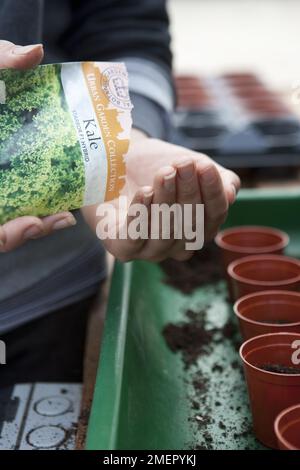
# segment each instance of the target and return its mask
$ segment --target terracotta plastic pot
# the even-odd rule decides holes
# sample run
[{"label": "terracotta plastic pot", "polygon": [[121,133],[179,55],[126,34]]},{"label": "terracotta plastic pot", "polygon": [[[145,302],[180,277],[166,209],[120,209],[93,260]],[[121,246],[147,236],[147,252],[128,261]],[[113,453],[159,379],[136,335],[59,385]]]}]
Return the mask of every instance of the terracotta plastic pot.
[{"label": "terracotta plastic pot", "polygon": [[200,85],[201,85],[201,81],[199,77],[192,75],[182,75],[175,77],[175,81],[176,87],[180,88],[191,87],[196,87]]},{"label": "terracotta plastic pot", "polygon": [[235,85],[239,86],[243,85],[244,86],[246,85],[259,84],[261,83],[260,79],[254,74],[250,72],[242,72],[240,73],[227,73],[222,75],[222,78],[225,79],[228,84],[235,86]]},{"label": "terracotta plastic pot", "polygon": [[283,254],[284,250],[287,246],[289,242],[289,238],[288,234],[280,230],[271,227],[257,226],[240,226],[223,230],[224,231],[219,232],[215,239],[216,243],[222,251],[222,257],[225,269],[232,261],[248,255],[269,254]]},{"label": "terracotta plastic pot", "polygon": [[253,72],[249,71],[234,71],[230,72],[226,72],[222,74],[222,77],[226,79],[239,79],[244,80],[253,79],[257,79],[257,75]]},{"label": "terracotta plastic pot", "polygon": [[274,426],[275,433],[277,437],[278,445],[279,449],[284,450],[300,450],[300,404],[298,404],[282,411],[277,417],[275,421]]},{"label": "terracotta plastic pot", "polygon": [[270,370],[270,365],[279,365],[286,368],[297,368],[298,371],[300,366],[295,366],[292,361],[293,354],[295,350],[292,346],[296,340],[300,342],[300,335],[289,333],[277,333],[254,337],[243,344],[240,349],[240,356],[243,362],[248,388],[249,397],[253,420],[253,426],[256,437],[265,445],[272,448],[277,448],[277,439],[274,430],[274,420],[281,411],[286,408],[299,403],[300,391],[300,374],[271,372],[263,369],[267,364]]},{"label": "terracotta plastic pot", "polygon": [[289,236],[284,232],[270,227],[256,226],[242,226],[224,230],[216,236],[215,241],[221,250],[221,254],[224,272],[225,272],[231,299],[233,299],[233,290],[230,278],[227,274],[227,268],[230,263],[235,260],[248,255],[267,254],[283,254],[285,249],[289,242]]},{"label": "terracotta plastic pot", "polygon": [[237,300],[243,296],[255,292],[269,290],[287,290],[296,291],[300,290],[300,261],[296,259],[278,255],[259,255],[255,256],[249,256],[236,260],[229,264],[227,271],[231,281],[232,291],[234,300]]},{"label": "terracotta plastic pot", "polygon": [[266,110],[265,109],[261,110],[250,110],[252,111],[247,110],[247,114],[250,116],[251,120],[263,120],[261,119],[269,120],[273,120],[275,121],[279,119],[286,119],[286,117],[288,117],[292,115],[290,111],[287,108],[280,107]]},{"label": "terracotta plastic pot", "polygon": [[281,114],[283,115],[290,111],[288,109],[284,104],[280,102],[276,99],[263,98],[259,98],[255,98],[249,99],[243,101],[243,105],[249,110],[257,114],[267,114],[274,115]]},{"label": "terracotta plastic pot", "polygon": [[275,333],[283,331],[300,334],[300,292],[295,292],[270,290],[247,295],[239,299],[234,306],[234,311],[238,318],[241,332],[243,339],[246,340],[256,336],[271,333]]},{"label": "terracotta plastic pot", "polygon": [[193,85],[195,86],[184,87],[180,87],[177,91],[177,94],[180,96],[187,96],[197,94],[203,95],[208,96],[206,95],[210,94],[208,88],[201,85],[196,85],[198,86]]},{"label": "terracotta plastic pot", "polygon": [[234,89],[234,93],[238,98],[244,100],[261,98],[260,99],[266,99],[274,98],[275,95],[269,90],[264,87],[264,86],[257,84],[256,86],[256,84],[252,86],[240,87]]},{"label": "terracotta plastic pot", "polygon": [[179,107],[192,108],[205,106],[210,105],[212,101],[210,97],[206,94],[197,91],[196,93],[178,95],[178,105]]}]

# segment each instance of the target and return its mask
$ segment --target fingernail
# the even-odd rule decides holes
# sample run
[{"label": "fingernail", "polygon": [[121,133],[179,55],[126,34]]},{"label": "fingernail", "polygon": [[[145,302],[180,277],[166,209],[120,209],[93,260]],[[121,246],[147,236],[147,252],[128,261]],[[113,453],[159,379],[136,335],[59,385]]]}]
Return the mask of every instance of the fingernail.
[{"label": "fingernail", "polygon": [[175,184],[176,170],[171,167],[170,168],[170,172],[164,175],[164,186],[167,191],[173,192],[175,189]]},{"label": "fingernail", "polygon": [[234,185],[232,183],[231,187],[232,193],[233,194],[232,199],[232,203],[234,203],[236,199],[237,195],[236,189]]},{"label": "fingernail", "polygon": [[142,188],[143,194],[143,200],[145,205],[149,205],[151,202],[154,192],[151,186],[146,187]]},{"label": "fingernail", "polygon": [[12,53],[16,55],[24,55],[28,54],[32,51],[34,50],[42,47],[42,44],[32,44],[34,45],[20,46],[16,46],[12,49]]},{"label": "fingernail", "polygon": [[40,226],[36,225],[33,225],[30,227],[24,232],[23,237],[25,239],[33,239],[38,238],[42,235],[43,231],[43,230]]},{"label": "fingernail", "polygon": [[201,179],[203,180],[205,184],[211,184],[215,182],[216,180],[216,176],[215,167],[209,166],[208,168],[203,171],[202,169],[202,173],[200,175]]},{"label": "fingernail", "polygon": [[73,216],[69,216],[60,220],[59,220],[53,224],[52,229],[54,230],[58,230],[70,227],[76,225],[76,220]]},{"label": "fingernail", "polygon": [[193,177],[194,173],[194,163],[191,161],[184,163],[183,165],[177,166],[177,168],[180,178],[182,178],[184,180],[189,180]]}]

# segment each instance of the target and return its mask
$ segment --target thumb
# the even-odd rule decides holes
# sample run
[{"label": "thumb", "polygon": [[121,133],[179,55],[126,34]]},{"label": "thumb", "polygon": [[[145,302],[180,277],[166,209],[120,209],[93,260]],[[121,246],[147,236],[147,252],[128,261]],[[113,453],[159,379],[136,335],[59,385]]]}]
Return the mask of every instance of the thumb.
[{"label": "thumb", "polygon": [[37,44],[24,46],[20,46],[8,41],[0,40],[0,68],[7,68],[26,69],[34,67],[38,65],[41,61],[43,57],[43,44]]}]

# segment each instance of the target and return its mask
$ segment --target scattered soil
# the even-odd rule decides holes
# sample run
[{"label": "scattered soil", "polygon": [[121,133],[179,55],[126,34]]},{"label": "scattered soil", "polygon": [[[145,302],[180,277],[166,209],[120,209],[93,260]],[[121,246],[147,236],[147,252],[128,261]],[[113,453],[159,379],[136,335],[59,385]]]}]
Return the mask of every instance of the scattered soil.
[{"label": "scattered soil", "polygon": [[283,374],[300,374],[300,368],[286,366],[281,364],[265,364],[257,366],[260,368],[268,372],[278,373]]},{"label": "scattered soil", "polygon": [[[241,344],[237,335],[236,327],[230,319],[222,328],[207,328],[207,310],[201,310],[196,312],[189,309],[185,313],[186,321],[175,323],[170,323],[165,326],[162,333],[169,348],[172,352],[181,352],[185,369],[189,369],[192,365],[196,364],[198,359],[203,355],[210,353],[214,345],[222,342],[227,339],[232,341],[237,350]],[[214,364],[213,370],[222,373],[224,368],[218,364]],[[237,364],[233,363],[232,367],[238,367],[239,363],[236,360]]]},{"label": "scattered soil", "polygon": [[197,411],[200,409],[200,405],[199,402],[193,399],[191,401],[191,406],[193,410]]},{"label": "scattered soil", "polygon": [[[192,380],[192,384],[198,398],[207,392],[208,379],[202,376],[202,375],[199,371],[196,375],[195,373]],[[196,400],[192,400],[192,402],[196,402]],[[200,407],[199,401],[198,403],[199,407]]]},{"label": "scattered soil", "polygon": [[224,421],[220,421],[218,424],[219,428],[223,430],[227,429],[226,428],[226,425],[222,422]]},{"label": "scattered soil", "polygon": [[92,405],[92,400],[90,400],[88,404],[84,406],[80,413],[80,415],[78,421],[80,424],[78,427],[76,438],[76,449],[79,450],[83,450],[85,447],[86,436],[91,407]]},{"label": "scattered soil", "polygon": [[[232,423],[228,422],[226,412],[222,410],[223,405],[234,413],[241,412],[241,406],[236,406],[234,402],[235,387],[239,390],[240,384],[234,385],[226,398],[227,404],[223,402],[222,395],[216,392],[216,399],[212,402],[210,393],[215,384],[211,382],[212,377],[217,380],[221,387],[235,370],[242,372],[242,366],[238,358],[224,367],[223,360],[226,364],[226,358],[222,357],[219,361],[212,364],[211,374],[202,372],[201,364],[205,364],[205,358],[210,356],[217,345],[227,342],[237,351],[241,342],[236,323],[231,317],[222,328],[216,328],[210,323],[208,312],[212,305],[206,305],[197,311],[189,309],[184,314],[184,318],[181,322],[167,324],[162,331],[165,340],[171,352],[180,354],[184,365],[184,369],[190,373],[184,378],[188,386],[187,390],[191,412],[189,420],[193,425],[195,444],[191,449],[196,450],[213,450],[216,446],[212,429],[212,424],[218,428],[224,442],[229,439],[237,440],[249,437],[252,433],[248,418],[243,418],[238,430]],[[161,264],[166,275],[165,282],[185,294],[190,294],[195,289],[206,284],[215,284],[223,278],[222,270],[220,266],[218,248],[213,244],[194,255],[190,261],[183,263],[178,263],[174,261],[168,261]],[[214,286],[216,295],[222,294],[218,286]]]},{"label": "scattered soil", "polygon": [[232,360],[231,365],[232,369],[236,370],[237,369],[242,369],[241,363],[237,360],[233,361]]},{"label": "scattered soil", "polygon": [[[214,448],[212,436],[209,425],[213,423],[213,414],[212,406],[219,407],[223,406],[222,402],[217,400],[213,403],[210,403],[209,392],[211,377],[203,374],[201,370],[197,365],[197,361],[201,358],[211,354],[215,346],[221,342],[230,341],[235,349],[239,343],[237,334],[237,328],[230,318],[222,328],[213,328],[210,326],[207,313],[210,307],[208,304],[206,307],[198,311],[188,310],[184,313],[185,319],[175,324],[171,323],[167,324],[162,332],[166,342],[171,351],[175,353],[180,353],[183,361],[185,370],[191,370],[192,373],[187,381],[192,387],[192,392],[189,396],[191,412],[190,420],[195,427],[195,440],[198,440],[198,445],[192,449],[209,450]],[[220,384],[225,380],[229,373],[220,363],[217,362],[212,365],[212,375],[218,374],[220,378]],[[232,435],[236,430],[231,427],[226,425],[224,420],[218,420],[215,424],[223,431],[222,435],[225,439]],[[242,370],[241,364],[237,359],[229,363],[233,370],[238,369]],[[248,434],[249,423],[246,419],[242,426],[242,433]],[[234,412],[238,411],[235,406],[228,407]],[[232,395],[227,398],[232,400]],[[201,436],[201,440],[199,443],[199,436]]]},{"label": "scattered soil", "polygon": [[217,364],[216,364],[212,367],[212,371],[214,372],[223,373],[224,369],[221,365]]},{"label": "scattered soil", "polygon": [[212,284],[220,281],[223,277],[222,268],[220,262],[220,255],[217,247],[214,243],[210,243],[201,250],[195,253],[191,259],[185,262],[180,262],[173,260],[168,260],[161,263],[161,266],[166,276],[165,281],[164,282],[185,294],[191,294],[197,287],[207,284]]},{"label": "scattered soil", "polygon": [[245,430],[244,430],[239,433],[234,433],[234,439],[246,438],[250,436],[253,432],[253,430],[251,426],[249,426],[249,423],[244,423],[247,425]]},{"label": "scattered soil", "polygon": [[188,321],[184,321],[176,324],[170,323],[165,326],[162,332],[166,342],[172,352],[181,352],[186,369],[197,362],[198,358],[209,351],[211,347],[211,343],[215,332],[214,330],[206,330],[205,325],[205,311],[194,312],[189,309],[185,314]]}]

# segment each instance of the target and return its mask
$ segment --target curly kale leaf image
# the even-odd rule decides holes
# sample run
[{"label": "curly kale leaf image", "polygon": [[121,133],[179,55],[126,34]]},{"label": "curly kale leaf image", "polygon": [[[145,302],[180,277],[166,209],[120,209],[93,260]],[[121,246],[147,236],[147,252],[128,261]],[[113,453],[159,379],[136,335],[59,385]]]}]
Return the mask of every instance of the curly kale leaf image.
[{"label": "curly kale leaf image", "polygon": [[0,70],[0,80],[4,81],[6,90],[6,99],[5,104],[0,104],[0,224],[19,216],[26,215],[44,216],[64,210],[82,207],[85,180],[84,173],[84,166],[80,147],[70,113],[67,108],[60,79],[60,65],[39,66],[30,71]]}]

